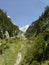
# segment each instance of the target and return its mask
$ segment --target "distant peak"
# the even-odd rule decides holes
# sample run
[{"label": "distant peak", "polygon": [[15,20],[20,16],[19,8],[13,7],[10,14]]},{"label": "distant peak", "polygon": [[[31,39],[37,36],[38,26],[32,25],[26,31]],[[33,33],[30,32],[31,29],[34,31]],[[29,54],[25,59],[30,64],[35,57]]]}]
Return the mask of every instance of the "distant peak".
[{"label": "distant peak", "polygon": [[22,32],[26,32],[27,28],[28,30],[29,25],[27,24],[26,26],[19,28]]}]

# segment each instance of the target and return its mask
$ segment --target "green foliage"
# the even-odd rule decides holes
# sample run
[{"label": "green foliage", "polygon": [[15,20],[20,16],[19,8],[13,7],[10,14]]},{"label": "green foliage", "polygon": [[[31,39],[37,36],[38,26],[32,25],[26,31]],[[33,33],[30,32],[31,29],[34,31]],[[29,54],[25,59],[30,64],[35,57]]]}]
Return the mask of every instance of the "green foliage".
[{"label": "green foliage", "polygon": [[29,27],[25,34],[27,38],[29,41],[27,44],[29,44],[29,48],[28,46],[27,49],[28,47],[27,52],[22,62],[21,61],[21,65],[49,65],[49,7],[48,5],[45,9],[44,13],[42,13],[42,14],[39,18],[39,19],[32,23]]},{"label": "green foliage", "polygon": [[[8,32],[10,36],[14,36],[16,34],[20,31],[19,30],[18,26],[14,25],[11,20],[4,11],[0,9],[0,29],[1,35],[0,33],[0,38],[3,38],[3,36],[5,33],[5,31],[9,31]],[[1,33],[1,31],[2,31],[2,32]],[[16,31],[16,32],[15,33],[15,31]],[[14,34],[14,35],[13,35],[13,34]]]},{"label": "green foliage", "polygon": [[33,22],[29,27],[25,34],[27,37],[31,37],[33,35],[37,36],[39,33],[44,32],[48,27],[49,29],[49,7],[48,5],[45,9],[44,13],[42,13],[42,14],[39,18],[39,19]]},{"label": "green foliage", "polygon": [[18,52],[19,52],[21,45],[22,44],[26,42],[23,40],[17,39],[19,38],[13,38],[15,39],[11,38],[9,39],[0,39],[0,65],[14,65],[16,61]]}]

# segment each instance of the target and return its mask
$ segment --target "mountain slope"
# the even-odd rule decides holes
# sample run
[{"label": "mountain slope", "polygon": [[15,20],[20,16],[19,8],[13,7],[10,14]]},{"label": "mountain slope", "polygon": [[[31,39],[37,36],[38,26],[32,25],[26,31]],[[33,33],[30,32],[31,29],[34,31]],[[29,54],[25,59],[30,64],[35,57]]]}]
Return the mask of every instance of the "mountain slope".
[{"label": "mountain slope", "polygon": [[8,15],[7,17],[7,15],[4,11],[0,9],[0,38],[2,38],[6,37],[6,33],[5,35],[6,31],[8,33],[10,37],[18,33],[19,30],[18,26],[14,25],[9,17]]},{"label": "mountain slope", "polygon": [[49,65],[49,6],[47,6],[44,12],[45,13],[41,13],[43,14],[39,17],[39,19],[32,23],[27,30],[25,34],[27,38],[28,42],[27,43],[27,50],[26,54],[24,58],[20,64],[21,65]]},{"label": "mountain slope", "polygon": [[26,34],[28,37],[34,35],[35,35],[35,36],[44,31],[48,28],[47,27],[49,28],[49,9],[48,5],[45,9],[44,13],[42,13],[42,14],[39,18],[39,19],[33,22],[29,27],[26,32]]}]

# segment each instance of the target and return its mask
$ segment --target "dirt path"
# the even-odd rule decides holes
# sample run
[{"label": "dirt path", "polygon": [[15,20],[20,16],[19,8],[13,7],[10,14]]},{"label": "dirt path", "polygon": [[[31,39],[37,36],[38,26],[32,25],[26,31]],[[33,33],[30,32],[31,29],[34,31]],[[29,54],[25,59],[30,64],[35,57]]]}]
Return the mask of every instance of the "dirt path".
[{"label": "dirt path", "polygon": [[[20,61],[21,63],[22,57],[21,51],[24,47],[24,45],[22,44],[19,50],[16,61],[14,65],[19,65]],[[25,36],[23,39],[26,40]]]},{"label": "dirt path", "polygon": [[19,52],[17,58],[16,63],[13,65],[19,65],[20,62],[22,58],[21,53],[22,52]]}]

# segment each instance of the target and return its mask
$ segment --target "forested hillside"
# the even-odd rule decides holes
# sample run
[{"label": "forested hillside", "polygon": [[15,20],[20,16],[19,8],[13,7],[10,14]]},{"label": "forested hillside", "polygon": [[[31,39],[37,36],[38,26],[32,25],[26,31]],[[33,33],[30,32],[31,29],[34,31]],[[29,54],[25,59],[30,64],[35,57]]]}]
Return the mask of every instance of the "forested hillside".
[{"label": "forested hillside", "polygon": [[33,22],[29,27],[25,34],[28,40],[27,45],[28,43],[27,51],[25,56],[23,60],[20,65],[49,65],[49,7],[48,5],[45,9],[45,10],[39,18],[39,19]]},{"label": "forested hillside", "polygon": [[49,7],[48,5],[45,9],[45,11],[41,14],[43,15],[39,16],[39,19],[35,21],[31,24],[26,32],[26,36],[28,36],[28,37],[33,35],[37,36],[39,33],[43,33],[44,31],[48,31],[49,29]]},{"label": "forested hillside", "polygon": [[7,36],[12,37],[10,36],[18,35],[16,34],[20,31],[19,30],[18,26],[17,26],[13,24],[11,18],[8,17],[6,13],[5,11],[4,13],[4,11],[0,9],[0,38],[5,38]]}]

